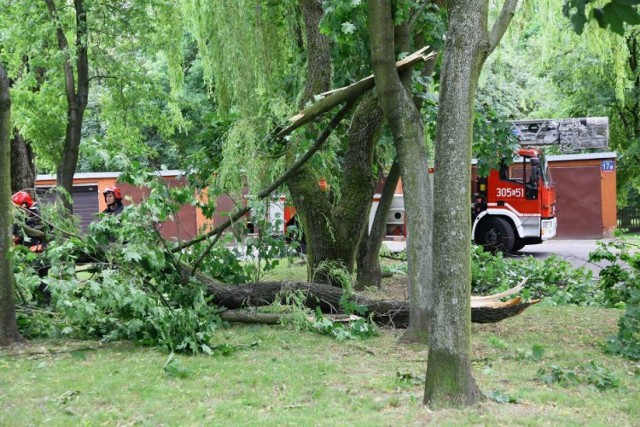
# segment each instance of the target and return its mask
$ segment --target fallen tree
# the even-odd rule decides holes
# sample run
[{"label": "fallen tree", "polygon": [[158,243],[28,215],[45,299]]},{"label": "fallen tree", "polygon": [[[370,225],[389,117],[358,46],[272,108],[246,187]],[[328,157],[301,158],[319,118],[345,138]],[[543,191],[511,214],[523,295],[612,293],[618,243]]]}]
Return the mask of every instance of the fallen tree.
[{"label": "fallen tree", "polygon": [[[289,292],[299,292],[305,297],[302,303],[310,309],[320,308],[323,313],[333,314],[343,312],[341,302],[346,295],[343,289],[324,284],[294,281],[279,281],[261,282],[234,286],[226,285],[197,271],[194,278],[205,286],[213,304],[231,310],[251,308],[269,305],[275,302],[284,302],[284,296]],[[504,302],[500,299],[516,294],[523,289],[524,282],[513,288],[498,295],[471,297],[472,323],[495,323],[521,313],[528,307],[540,301],[538,300],[523,302],[519,296]],[[409,320],[409,302],[370,299],[362,295],[354,294],[349,296],[351,301],[360,306],[365,307],[365,316],[370,316],[378,324],[401,328],[407,327]],[[273,316],[264,317],[252,312],[251,316],[234,315],[228,316],[226,320],[260,323],[273,323]],[[181,265],[181,273],[185,278],[191,276],[193,270],[187,265]]]}]

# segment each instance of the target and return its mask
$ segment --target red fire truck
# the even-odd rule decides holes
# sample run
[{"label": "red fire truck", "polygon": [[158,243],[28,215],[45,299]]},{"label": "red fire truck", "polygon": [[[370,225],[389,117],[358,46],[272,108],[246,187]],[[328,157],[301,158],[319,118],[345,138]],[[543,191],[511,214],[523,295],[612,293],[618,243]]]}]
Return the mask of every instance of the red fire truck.
[{"label": "red fire truck", "polygon": [[472,213],[473,225],[472,234],[475,243],[486,247],[491,250],[500,250],[507,252],[518,250],[527,245],[540,243],[555,236],[557,223],[555,210],[556,204],[556,190],[545,158],[540,148],[518,149],[518,159],[510,166],[503,165],[499,170],[491,170],[487,178],[479,177],[472,182]]},{"label": "red fire truck", "polygon": [[[608,144],[608,119],[604,117],[549,120],[525,120],[513,122],[513,131],[522,147],[514,153],[514,162],[508,166],[506,162],[497,170],[491,170],[487,177],[474,177],[471,183],[472,203],[471,214],[473,222],[472,236],[475,243],[494,251],[500,250],[507,253],[518,250],[527,245],[538,244],[555,236],[557,224],[556,213],[556,191],[547,162],[540,146],[558,145],[562,152],[575,152],[582,149],[605,148]],[[404,245],[405,218],[402,194],[397,194],[387,216],[387,245],[392,249],[402,249]],[[374,198],[370,221],[371,225],[379,197]]]}]

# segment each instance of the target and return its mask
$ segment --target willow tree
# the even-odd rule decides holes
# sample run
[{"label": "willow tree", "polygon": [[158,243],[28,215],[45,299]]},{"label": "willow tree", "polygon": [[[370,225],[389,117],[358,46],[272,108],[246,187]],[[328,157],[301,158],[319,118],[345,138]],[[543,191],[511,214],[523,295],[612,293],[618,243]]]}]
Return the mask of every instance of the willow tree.
[{"label": "willow tree", "polygon": [[10,254],[12,243],[11,235],[12,231],[12,217],[10,211],[11,204],[10,171],[10,137],[11,125],[10,118],[11,102],[9,94],[9,82],[3,65],[0,62],[0,347],[10,345],[21,340],[16,321],[14,289],[14,278]]},{"label": "willow tree", "polygon": [[[266,3],[255,9],[253,1],[202,3],[187,0],[183,2],[190,30],[197,40],[201,56],[206,64],[208,77],[222,114],[232,115],[234,120],[223,149],[224,160],[217,176],[217,185],[239,192],[238,186],[246,182],[252,191],[294,162],[321,133],[326,131],[326,121],[318,120],[285,140],[273,140],[264,136],[284,118],[293,115],[296,106],[301,109],[333,87],[334,64],[331,39],[321,33],[320,23],[323,18],[322,2],[318,0],[287,1],[276,4]],[[350,125],[340,124],[328,141],[328,146],[288,181],[288,187],[305,235],[310,279],[338,284],[332,277],[331,271],[337,268],[353,269],[357,245],[367,222],[376,176],[373,171],[374,150],[381,123],[381,114],[374,98],[367,94],[357,105],[354,101]],[[322,178],[329,182],[329,188],[318,185]],[[282,85],[285,80],[293,84]],[[274,160],[281,153],[286,154]]]},{"label": "willow tree", "polygon": [[[619,205],[640,204],[640,186],[638,176],[638,160],[634,153],[638,150],[640,138],[638,117],[640,117],[638,54],[639,32],[637,27],[625,25],[625,35],[601,28],[595,20],[587,20],[585,15],[574,14],[573,18],[581,22],[579,35],[572,30],[572,22],[563,15],[563,2],[526,2],[515,17],[501,45],[487,63],[479,87],[483,94],[493,94],[492,98],[514,107],[512,118],[551,118],[605,116],[609,117],[610,131],[610,147],[619,153],[617,176]],[[590,16],[595,6],[590,4],[584,11]]]}]

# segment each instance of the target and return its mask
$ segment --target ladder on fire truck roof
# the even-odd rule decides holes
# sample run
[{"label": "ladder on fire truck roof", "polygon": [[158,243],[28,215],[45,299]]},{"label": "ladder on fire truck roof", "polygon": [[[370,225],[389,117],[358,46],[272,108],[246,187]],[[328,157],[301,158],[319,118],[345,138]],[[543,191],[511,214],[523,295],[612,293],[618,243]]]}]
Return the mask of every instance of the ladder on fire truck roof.
[{"label": "ladder on fire truck roof", "polygon": [[544,120],[523,120],[513,121],[513,132],[522,146],[544,146],[555,145],[559,146],[562,152],[570,153],[586,149],[607,148],[609,138],[608,117],[590,117],[588,118],[554,119]]}]

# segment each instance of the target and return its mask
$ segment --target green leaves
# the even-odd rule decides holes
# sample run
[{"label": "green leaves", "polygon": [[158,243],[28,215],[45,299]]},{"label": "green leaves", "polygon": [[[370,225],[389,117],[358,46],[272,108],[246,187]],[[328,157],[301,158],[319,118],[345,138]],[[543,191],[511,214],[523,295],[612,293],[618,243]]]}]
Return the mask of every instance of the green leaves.
[{"label": "green leaves", "polygon": [[574,30],[578,34],[582,34],[585,26],[589,19],[595,19],[600,27],[604,29],[608,28],[615,33],[620,35],[624,35],[625,29],[625,24],[631,26],[640,24],[640,15],[637,10],[636,6],[640,4],[640,0],[612,0],[601,8],[593,7],[591,17],[587,17],[587,7],[593,0],[565,0],[563,7],[563,14],[571,20]]},{"label": "green leaves", "polygon": [[602,391],[619,388],[620,383],[619,379],[606,368],[591,360],[590,362],[578,365],[573,368],[565,368],[555,365],[553,365],[548,368],[542,368],[538,370],[538,377],[547,384],[559,384],[565,387],[580,384],[586,384],[595,390]]},{"label": "green leaves", "polygon": [[163,370],[168,377],[174,377],[184,379],[189,377],[191,373],[180,361],[180,360],[176,358],[175,353],[171,352],[168,357],[163,367]]},{"label": "green leaves", "polygon": [[631,25],[631,26],[640,24],[640,15],[635,7],[640,3],[638,0],[613,0],[602,8],[601,9],[595,8],[593,12],[596,20],[601,28],[605,28],[610,27],[611,31],[622,36],[624,33],[624,24]]}]

